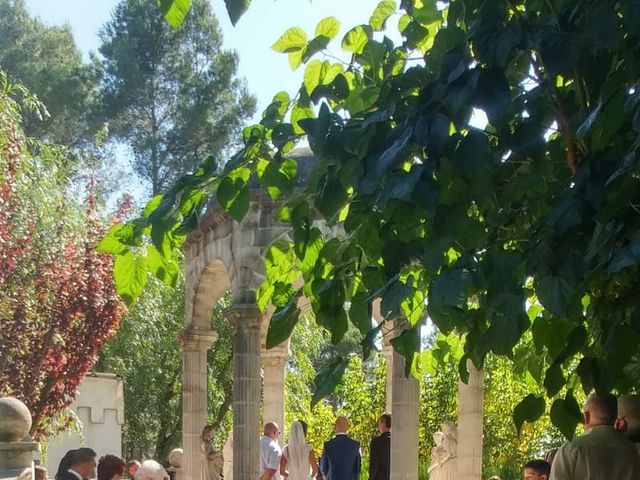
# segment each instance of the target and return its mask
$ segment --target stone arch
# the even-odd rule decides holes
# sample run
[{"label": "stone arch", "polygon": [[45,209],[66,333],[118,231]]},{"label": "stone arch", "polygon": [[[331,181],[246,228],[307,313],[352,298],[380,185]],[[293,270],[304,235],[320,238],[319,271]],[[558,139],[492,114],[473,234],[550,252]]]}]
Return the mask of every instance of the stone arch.
[{"label": "stone arch", "polygon": [[218,300],[230,289],[234,274],[233,259],[230,246],[233,233],[233,225],[230,218],[224,215],[213,215],[207,218],[208,222],[195,235],[191,235],[185,248],[186,264],[186,274],[185,299],[186,311],[185,328],[190,329],[210,330],[213,311]]},{"label": "stone arch", "polygon": [[215,306],[218,301],[230,287],[230,277],[226,264],[221,260],[216,258],[211,260],[205,265],[200,274],[199,279],[193,290],[193,299],[189,302],[191,313],[191,319],[187,321],[187,327],[202,329],[211,329],[211,320]]}]

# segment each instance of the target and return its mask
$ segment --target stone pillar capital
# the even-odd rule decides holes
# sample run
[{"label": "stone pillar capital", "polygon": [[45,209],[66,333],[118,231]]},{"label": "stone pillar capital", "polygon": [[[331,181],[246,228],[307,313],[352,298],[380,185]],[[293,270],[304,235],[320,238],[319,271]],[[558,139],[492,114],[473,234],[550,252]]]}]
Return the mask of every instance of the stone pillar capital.
[{"label": "stone pillar capital", "polygon": [[246,329],[259,328],[263,318],[262,312],[253,304],[233,304],[225,312],[228,319],[234,326],[237,329]]},{"label": "stone pillar capital", "polygon": [[187,328],[181,332],[179,338],[183,351],[206,351],[214,344],[218,337],[217,333],[212,330],[204,330],[191,328]]},{"label": "stone pillar capital", "polygon": [[269,367],[282,368],[286,363],[290,355],[289,348],[284,348],[276,347],[270,350],[262,350],[261,357],[262,363],[264,367]]}]

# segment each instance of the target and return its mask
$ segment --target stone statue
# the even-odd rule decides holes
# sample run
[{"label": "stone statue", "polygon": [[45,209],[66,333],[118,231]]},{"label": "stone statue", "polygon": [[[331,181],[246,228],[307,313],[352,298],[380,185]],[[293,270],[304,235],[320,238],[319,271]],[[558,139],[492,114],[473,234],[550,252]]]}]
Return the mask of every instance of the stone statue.
[{"label": "stone statue", "polygon": [[456,476],[457,438],[457,430],[454,424],[450,421],[445,421],[443,427],[443,431],[436,432],[432,435],[436,446],[432,449],[431,460],[431,464],[428,470],[430,480],[455,480]]},{"label": "stone statue", "polygon": [[204,427],[201,436],[201,449],[203,456],[203,476],[202,480],[219,480],[222,478],[223,460],[222,453],[213,446],[214,429],[210,424]]}]

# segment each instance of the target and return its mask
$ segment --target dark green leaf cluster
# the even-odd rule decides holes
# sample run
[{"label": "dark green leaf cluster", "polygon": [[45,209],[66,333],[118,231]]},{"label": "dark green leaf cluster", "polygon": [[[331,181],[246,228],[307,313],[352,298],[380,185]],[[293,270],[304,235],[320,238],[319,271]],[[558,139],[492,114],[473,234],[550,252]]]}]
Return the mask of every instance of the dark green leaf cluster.
[{"label": "dark green leaf cluster", "polygon": [[[362,331],[365,356],[374,346],[379,331],[371,325],[371,313],[378,298],[383,318],[405,317],[408,329],[395,342],[396,349],[406,357],[409,368],[420,369],[418,329],[425,314],[445,333],[454,331],[466,337],[459,373],[465,378],[467,359],[481,367],[489,352],[510,357],[527,331],[534,337],[529,371],[553,401],[551,419],[569,437],[578,421],[573,391],[625,391],[638,384],[640,227],[639,151],[640,112],[638,3],[609,0],[453,0],[446,2],[403,0],[397,13],[401,43],[394,43],[383,29],[391,24],[391,2],[381,2],[368,25],[356,26],[345,34],[340,45],[351,57],[347,63],[316,53],[337,28],[333,19],[322,21],[311,40],[299,29],[291,29],[273,46],[305,66],[304,82],[295,100],[279,93],[260,124],[244,130],[244,147],[216,180],[218,201],[236,218],[241,218],[249,206],[248,183],[254,179],[274,198],[284,202],[278,220],[291,223],[294,242],[273,244],[267,259],[267,278],[257,301],[263,307],[270,303],[277,307],[269,338],[274,342],[288,335],[296,323],[299,297],[306,296],[319,324],[330,330],[334,343],[341,340],[350,322]],[[317,160],[304,191],[293,191],[296,168],[288,153],[304,134]],[[515,412],[516,425],[536,419],[544,410],[543,397],[526,397]],[[339,360],[317,378],[321,390],[344,369]],[[293,288],[294,276],[305,279],[302,289]],[[173,200],[179,200],[184,188],[177,188]]]}]

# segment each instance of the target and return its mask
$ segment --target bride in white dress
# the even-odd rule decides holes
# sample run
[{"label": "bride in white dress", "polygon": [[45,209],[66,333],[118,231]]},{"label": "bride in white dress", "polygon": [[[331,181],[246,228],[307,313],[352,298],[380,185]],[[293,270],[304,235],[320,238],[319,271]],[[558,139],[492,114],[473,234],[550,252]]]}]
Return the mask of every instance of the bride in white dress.
[{"label": "bride in white dress", "polygon": [[313,479],[317,476],[318,469],[316,457],[312,447],[306,443],[306,423],[299,421],[294,421],[290,429],[289,438],[289,442],[283,449],[280,466],[280,474],[288,480],[308,480]]}]

